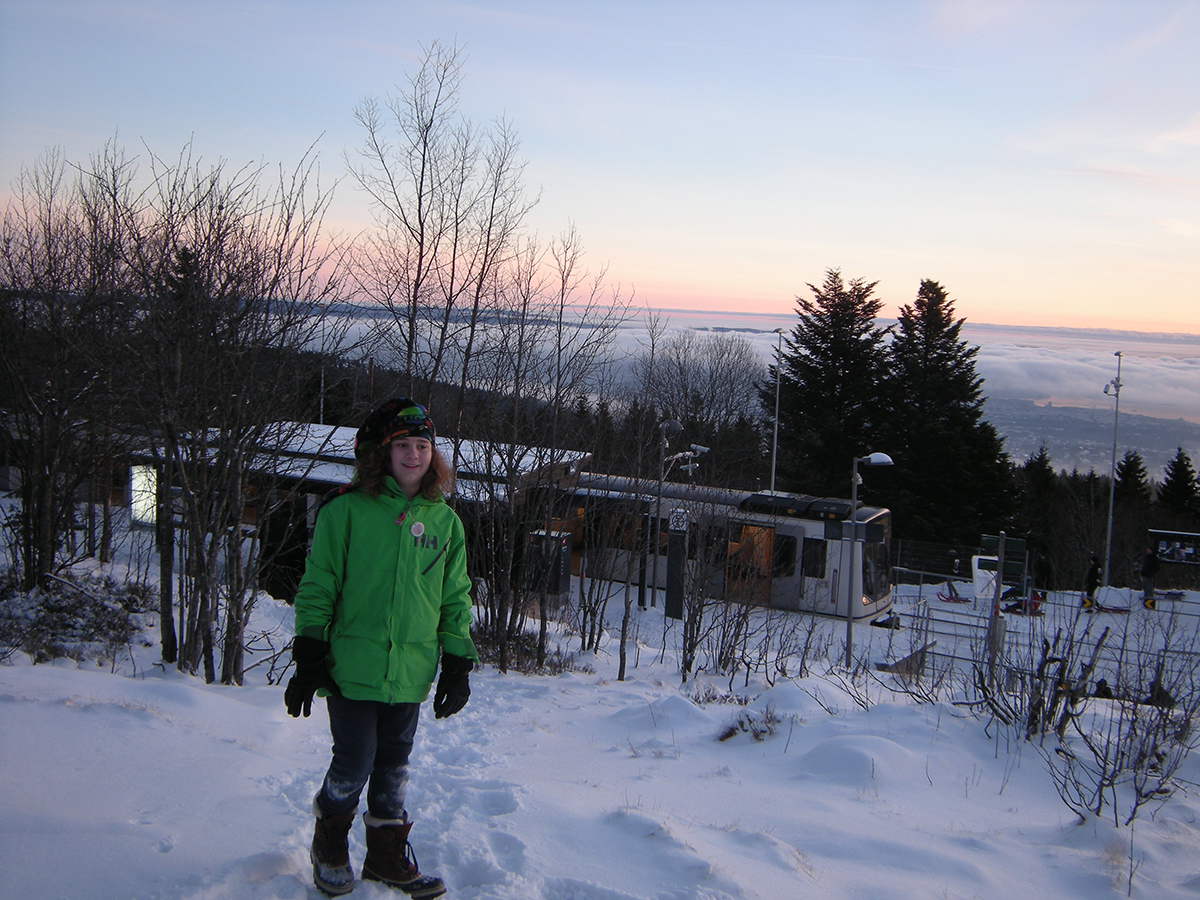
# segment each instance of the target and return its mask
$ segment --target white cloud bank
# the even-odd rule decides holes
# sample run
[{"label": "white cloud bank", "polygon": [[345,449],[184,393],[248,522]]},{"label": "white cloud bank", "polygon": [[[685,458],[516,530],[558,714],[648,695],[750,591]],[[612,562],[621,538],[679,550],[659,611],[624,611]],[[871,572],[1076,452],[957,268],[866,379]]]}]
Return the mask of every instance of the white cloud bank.
[{"label": "white cloud bank", "polygon": [[[976,368],[985,381],[985,395],[1000,399],[1025,399],[1059,405],[1111,409],[1113,400],[1103,393],[1104,386],[1117,376],[1116,352],[1121,352],[1122,412],[1200,423],[1200,335],[1064,328],[1001,326],[967,322],[963,337],[980,348]],[[742,333],[757,346],[765,360],[773,359],[778,338],[773,329],[792,330],[796,316],[671,310],[663,313],[672,329],[730,330]],[[625,330],[621,342],[632,350],[645,338],[644,322],[636,321]]]}]

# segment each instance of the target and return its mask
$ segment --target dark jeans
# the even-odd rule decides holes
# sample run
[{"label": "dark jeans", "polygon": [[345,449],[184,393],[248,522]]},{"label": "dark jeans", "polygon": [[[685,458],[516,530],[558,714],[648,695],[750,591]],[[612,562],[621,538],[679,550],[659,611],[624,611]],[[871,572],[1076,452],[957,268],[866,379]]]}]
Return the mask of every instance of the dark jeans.
[{"label": "dark jeans", "polygon": [[330,695],[327,701],[333,745],[333,758],[317,798],[317,804],[323,814],[329,816],[355,813],[363,788],[369,784],[367,795],[367,809],[375,818],[406,820],[404,802],[407,784],[407,769],[418,720],[420,703],[389,704],[372,701],[360,701]]}]

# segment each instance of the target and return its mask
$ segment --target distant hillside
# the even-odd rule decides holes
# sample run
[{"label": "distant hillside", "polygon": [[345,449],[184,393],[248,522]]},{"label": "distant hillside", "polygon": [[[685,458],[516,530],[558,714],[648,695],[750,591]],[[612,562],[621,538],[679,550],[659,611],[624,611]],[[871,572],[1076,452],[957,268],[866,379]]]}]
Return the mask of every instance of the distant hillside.
[{"label": "distant hillside", "polygon": [[[1023,462],[1044,443],[1057,469],[1078,469],[1084,473],[1093,467],[1098,473],[1107,474],[1111,464],[1114,417],[1112,409],[1098,409],[1036,405],[1033,401],[997,398],[988,398],[984,415],[1005,438],[1005,446],[1015,463]],[[1200,460],[1200,426],[1182,419],[1167,419],[1121,413],[1118,440],[1118,461],[1127,449],[1135,449],[1142,454],[1151,478],[1161,482],[1165,465],[1181,445],[1195,462]]]}]

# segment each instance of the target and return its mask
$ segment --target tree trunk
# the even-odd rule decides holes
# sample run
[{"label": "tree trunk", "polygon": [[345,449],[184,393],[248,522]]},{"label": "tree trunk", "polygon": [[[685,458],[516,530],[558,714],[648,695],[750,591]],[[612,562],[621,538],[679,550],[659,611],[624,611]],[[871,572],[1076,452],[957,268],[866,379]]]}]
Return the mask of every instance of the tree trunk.
[{"label": "tree trunk", "polygon": [[171,497],[171,466],[168,458],[159,468],[156,483],[156,539],[159,555],[159,617],[162,660],[170,665],[178,661],[178,648],[174,617],[173,602],[175,535]]}]

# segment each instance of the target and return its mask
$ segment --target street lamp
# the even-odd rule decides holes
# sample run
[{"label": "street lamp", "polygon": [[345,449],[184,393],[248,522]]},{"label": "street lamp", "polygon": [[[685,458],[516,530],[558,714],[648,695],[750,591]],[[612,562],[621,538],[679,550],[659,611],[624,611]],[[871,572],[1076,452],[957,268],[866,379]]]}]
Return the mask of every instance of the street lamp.
[{"label": "street lamp", "polygon": [[843,563],[842,570],[847,583],[846,594],[847,598],[846,665],[847,671],[852,670],[852,636],[854,613],[854,596],[855,572],[858,543],[857,500],[858,486],[861,481],[858,471],[859,463],[870,466],[890,466],[894,463],[889,455],[881,452],[874,452],[862,457],[856,457],[853,462],[852,473],[851,509],[850,517],[851,523],[851,561],[850,572]]},{"label": "street lamp", "polygon": [[1107,396],[1111,392],[1115,399],[1114,418],[1114,431],[1110,475],[1110,492],[1102,584],[1106,587],[1110,584],[1109,580],[1115,491],[1115,472],[1118,442],[1119,408],[1120,391],[1122,386],[1120,378],[1122,355],[1121,350],[1114,353],[1117,358],[1117,376],[1104,385],[1104,392]]},{"label": "street lamp", "polygon": [[[659,424],[660,438],[660,458],[657,501],[654,511],[653,549],[651,546],[651,529],[647,526],[646,543],[646,556],[649,573],[647,580],[650,588],[650,606],[654,607],[656,603],[658,556],[661,527],[661,506],[663,486],[665,474],[665,450],[669,437],[681,431],[683,427],[677,420],[665,420]],[[642,608],[646,608],[642,602]]]},{"label": "street lamp", "polygon": [[777,342],[775,401],[773,437],[771,463],[770,491],[774,493],[776,485],[776,469],[779,423],[780,389],[782,362],[782,337],[784,333],[784,328],[778,328],[773,331],[778,335]]},{"label": "street lamp", "polygon": [[[705,453],[709,452],[710,448],[694,443],[690,445],[690,450],[673,454],[665,458],[665,462],[674,462],[680,460],[687,460],[689,461],[680,466],[680,469],[687,472],[693,484],[695,473],[699,467],[699,463],[695,462],[696,458]],[[661,488],[660,493],[659,501],[661,504]]]}]

